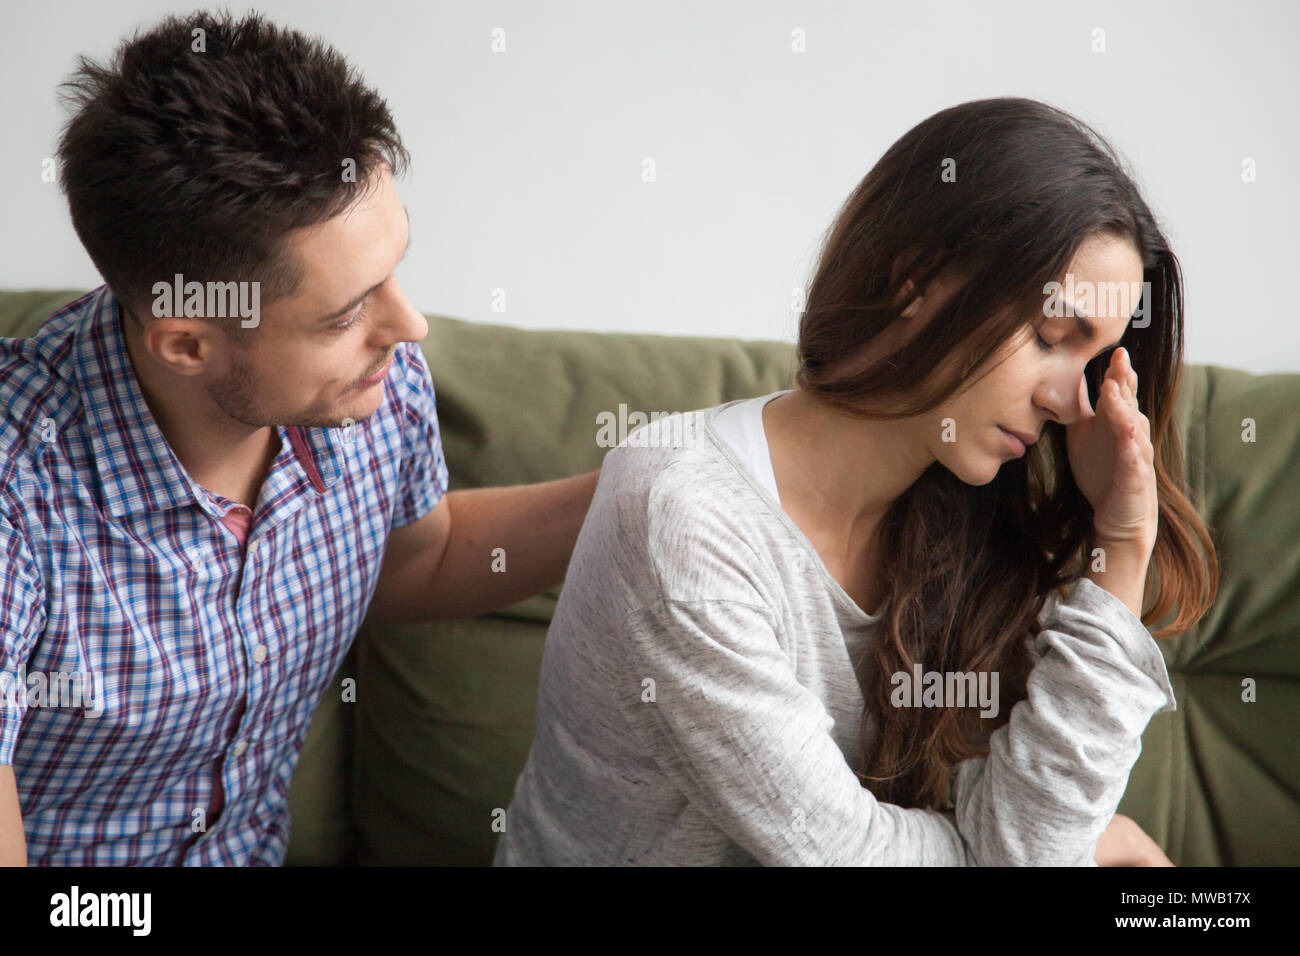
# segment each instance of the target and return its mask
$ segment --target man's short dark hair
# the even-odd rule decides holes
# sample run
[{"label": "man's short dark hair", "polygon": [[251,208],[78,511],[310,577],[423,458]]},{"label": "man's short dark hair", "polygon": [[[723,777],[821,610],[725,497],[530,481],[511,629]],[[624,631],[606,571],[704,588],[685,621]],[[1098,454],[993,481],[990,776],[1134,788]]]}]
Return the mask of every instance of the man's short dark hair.
[{"label": "man's short dark hair", "polygon": [[121,45],[106,66],[79,56],[75,73],[65,84],[65,100],[76,110],[63,130],[58,149],[60,177],[76,232],[105,281],[121,300],[148,310],[154,283],[182,274],[186,282],[258,281],[262,305],[298,292],[304,273],[282,241],[289,231],[333,218],[363,196],[382,162],[398,177],[409,161],[386,104],[330,45],[272,24],[256,13],[240,19],[198,11],[187,17],[170,17]]}]

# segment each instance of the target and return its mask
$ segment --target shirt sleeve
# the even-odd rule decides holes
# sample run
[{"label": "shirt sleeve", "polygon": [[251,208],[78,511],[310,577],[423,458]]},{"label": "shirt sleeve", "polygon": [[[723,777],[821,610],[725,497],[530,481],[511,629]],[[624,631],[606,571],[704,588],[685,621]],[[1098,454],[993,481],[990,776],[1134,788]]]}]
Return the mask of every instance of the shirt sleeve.
[{"label": "shirt sleeve", "polygon": [[25,676],[26,666],[38,638],[44,631],[46,617],[43,586],[26,537],[4,514],[0,512],[0,765],[12,765],[20,727],[27,709]]},{"label": "shirt sleeve", "polygon": [[449,489],[449,475],[442,448],[434,387],[422,349],[416,342],[403,345],[405,356],[402,361],[402,385],[405,395],[403,406],[401,460],[398,492],[390,528],[395,529],[416,521],[439,503]]},{"label": "shirt sleeve", "polygon": [[1013,706],[1008,723],[989,735],[990,755],[961,762],[954,777],[956,820],[978,866],[1095,866],[1095,845],[1116,811],[1141,748],[1141,736],[1153,714],[1177,709],[1160,648],[1134,613],[1117,598],[1088,578],[1081,578],[1070,595],[1047,614],[1032,647],[1037,659],[1027,679],[1027,697]]},{"label": "shirt sleeve", "polygon": [[729,837],[764,865],[968,865],[971,861],[951,814],[881,803],[862,786],[831,734],[834,721],[816,695],[800,684],[776,636],[769,608],[731,600],[661,600],[626,617],[617,640],[629,680],[619,706],[659,767],[695,806]]}]

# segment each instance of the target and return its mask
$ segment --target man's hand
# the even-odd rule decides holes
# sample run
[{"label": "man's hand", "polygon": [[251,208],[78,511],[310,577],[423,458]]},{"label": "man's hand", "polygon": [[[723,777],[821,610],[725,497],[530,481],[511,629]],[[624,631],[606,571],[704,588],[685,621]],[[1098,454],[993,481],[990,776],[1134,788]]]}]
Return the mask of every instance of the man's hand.
[{"label": "man's hand", "polygon": [[26,845],[15,778],[12,767],[7,765],[0,765],[0,866],[27,866]]},{"label": "man's hand", "polygon": [[1174,866],[1155,841],[1140,828],[1132,818],[1116,813],[1098,841],[1094,855],[1095,862],[1100,866]]}]

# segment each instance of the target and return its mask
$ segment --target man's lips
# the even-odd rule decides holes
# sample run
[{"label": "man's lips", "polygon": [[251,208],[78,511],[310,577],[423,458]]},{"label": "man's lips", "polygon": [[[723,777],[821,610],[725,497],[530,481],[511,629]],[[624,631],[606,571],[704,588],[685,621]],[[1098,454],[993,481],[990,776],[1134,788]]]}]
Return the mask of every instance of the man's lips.
[{"label": "man's lips", "polygon": [[361,379],[360,384],[365,385],[375,384],[379,380],[385,377],[390,367],[393,356],[391,354],[386,360],[383,365],[374,372]]}]

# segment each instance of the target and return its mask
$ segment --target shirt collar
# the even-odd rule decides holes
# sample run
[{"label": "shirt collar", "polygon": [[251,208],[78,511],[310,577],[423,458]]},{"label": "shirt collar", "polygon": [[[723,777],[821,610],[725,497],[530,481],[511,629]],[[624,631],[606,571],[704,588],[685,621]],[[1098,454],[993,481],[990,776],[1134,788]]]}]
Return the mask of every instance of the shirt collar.
[{"label": "shirt collar", "polygon": [[[72,359],[93,452],[93,465],[98,477],[106,510],[115,517],[146,511],[161,511],[196,504],[220,518],[222,510],[214,504],[209,493],[190,477],[161,432],[140,389],[119,322],[118,301],[106,285],[88,303],[86,320],[80,331]],[[278,426],[282,448],[271,468],[273,472],[287,453],[289,461],[298,460],[303,482],[318,494],[325,494],[340,477],[343,453],[337,429]],[[300,452],[307,452],[306,463],[299,458]]]}]

